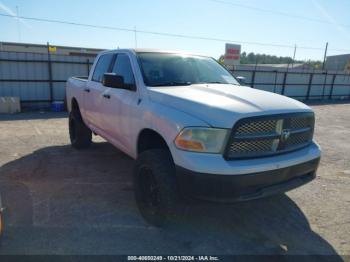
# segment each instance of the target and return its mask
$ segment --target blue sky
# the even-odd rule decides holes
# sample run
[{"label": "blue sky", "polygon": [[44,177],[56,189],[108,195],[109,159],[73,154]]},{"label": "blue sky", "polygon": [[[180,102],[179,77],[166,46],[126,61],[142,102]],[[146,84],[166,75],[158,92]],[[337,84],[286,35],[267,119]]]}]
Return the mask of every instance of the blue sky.
[{"label": "blue sky", "polygon": [[[103,0],[98,1],[86,0],[63,0],[51,1],[29,0],[0,0],[0,13],[6,14],[15,13],[18,5],[20,16],[34,17],[127,28],[141,30],[200,36],[232,40],[233,44],[239,41],[269,43],[321,48],[316,50],[297,48],[296,59],[322,59],[325,43],[329,42],[329,55],[344,53],[333,49],[341,49],[350,51],[350,0],[297,0],[291,1],[269,0],[136,0],[121,1]],[[22,20],[20,24],[20,39],[18,31],[18,22],[15,18],[0,17],[0,41],[19,41],[31,43],[44,43],[48,41],[54,45],[65,45],[102,48],[109,49],[114,48],[135,47],[135,37],[134,33],[39,22]],[[225,42],[189,39],[137,33],[137,47],[175,49],[205,54],[218,58],[224,51]],[[287,56],[293,56],[293,48],[289,48],[248,44],[242,44],[242,50],[247,52],[264,53]],[[321,20],[327,23],[322,23],[299,19],[263,11],[260,9],[280,12]],[[242,7],[242,5],[252,7],[256,9]]]}]

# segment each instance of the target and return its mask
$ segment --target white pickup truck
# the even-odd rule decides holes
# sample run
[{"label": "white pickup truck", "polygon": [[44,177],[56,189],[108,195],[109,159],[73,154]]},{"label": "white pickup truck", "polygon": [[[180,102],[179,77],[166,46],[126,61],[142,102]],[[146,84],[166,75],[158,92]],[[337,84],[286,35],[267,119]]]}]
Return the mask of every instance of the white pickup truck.
[{"label": "white pickup truck", "polygon": [[315,177],[321,154],[320,148],[313,140],[315,118],[312,110],[303,103],[284,96],[243,86],[223,67],[212,58],[198,55],[156,50],[126,49],[102,52],[98,55],[88,78],[73,77],[68,80],[66,88],[69,117],[69,128],[71,143],[74,148],[80,149],[88,147],[92,140],[92,133],[99,135],[136,160],[134,172],[134,187],[136,201],[142,215],[149,223],[160,226],[176,213],[177,208],[185,196],[214,201],[229,202],[249,200],[287,191],[309,182]]}]

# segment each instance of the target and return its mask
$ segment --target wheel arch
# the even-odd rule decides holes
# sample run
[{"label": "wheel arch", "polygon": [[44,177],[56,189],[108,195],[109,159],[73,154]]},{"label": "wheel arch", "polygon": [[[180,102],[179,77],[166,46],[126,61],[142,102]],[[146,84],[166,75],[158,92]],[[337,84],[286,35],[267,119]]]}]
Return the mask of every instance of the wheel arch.
[{"label": "wheel arch", "polygon": [[76,110],[78,110],[80,112],[79,104],[76,98],[74,96],[71,100],[70,107],[71,111]]},{"label": "wheel arch", "polygon": [[166,141],[162,135],[158,132],[154,130],[149,128],[144,128],[146,129],[141,130],[138,136],[137,141],[137,155],[138,155],[145,151],[152,149],[166,149],[170,151],[169,147]]}]

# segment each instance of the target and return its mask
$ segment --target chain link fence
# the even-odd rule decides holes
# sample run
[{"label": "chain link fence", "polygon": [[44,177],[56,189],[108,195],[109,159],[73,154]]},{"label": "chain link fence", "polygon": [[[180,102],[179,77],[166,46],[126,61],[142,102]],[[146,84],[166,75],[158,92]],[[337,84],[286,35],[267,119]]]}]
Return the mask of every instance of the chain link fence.
[{"label": "chain link fence", "polygon": [[19,97],[21,102],[22,107],[37,108],[44,108],[50,106],[51,102],[56,101],[65,101],[65,83],[70,76],[87,76],[94,61],[94,57],[49,54],[13,52],[6,52],[2,51],[0,54],[0,97],[3,96]]},{"label": "chain link fence", "polygon": [[[4,97],[8,96],[20,98],[22,107],[37,108],[48,107],[52,101],[65,101],[65,83],[68,78],[72,76],[87,76],[94,61],[94,57],[45,54],[34,53],[6,52],[2,51],[0,54],[0,97]],[[321,100],[350,99],[350,75],[343,72],[335,71],[309,70],[291,69],[287,68],[269,69],[240,65],[232,73],[236,76],[244,76],[246,79],[246,84],[254,88],[268,91],[284,95],[301,100]]]},{"label": "chain link fence", "polygon": [[254,88],[272,92],[288,96],[300,100],[308,101],[309,100],[321,100],[350,99],[350,75],[340,71],[331,71],[319,70],[279,68],[275,69],[267,68],[263,68],[240,65],[231,72],[236,76],[243,76],[246,80],[246,84]]}]

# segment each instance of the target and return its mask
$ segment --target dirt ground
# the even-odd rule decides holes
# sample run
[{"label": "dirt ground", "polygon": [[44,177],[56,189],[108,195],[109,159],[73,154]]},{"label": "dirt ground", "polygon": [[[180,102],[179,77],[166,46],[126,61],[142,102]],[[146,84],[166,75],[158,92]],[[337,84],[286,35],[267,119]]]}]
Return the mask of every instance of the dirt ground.
[{"label": "dirt ground", "polygon": [[176,221],[167,229],[158,229],[147,225],[140,216],[134,202],[131,179],[133,160],[96,136],[93,145],[89,150],[77,151],[71,148],[69,144],[66,114],[42,113],[25,113],[11,116],[7,115],[0,116],[0,189],[3,204],[6,208],[6,229],[0,254],[189,254],[313,254],[350,255],[350,104],[314,105],[317,117],[316,139],[323,149],[323,156],[317,179],[302,187],[285,194],[263,199],[231,205],[221,205],[198,202],[189,203],[181,221]]}]

